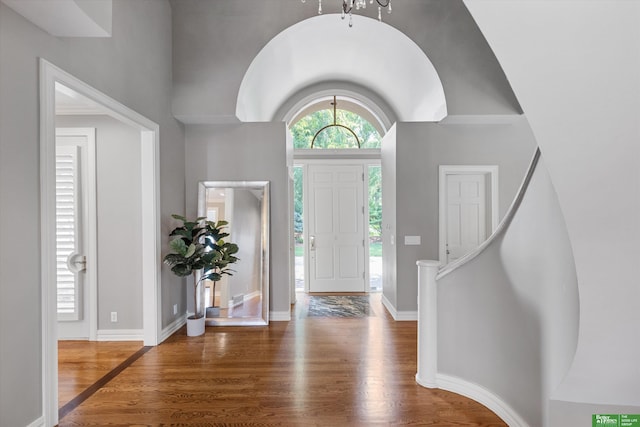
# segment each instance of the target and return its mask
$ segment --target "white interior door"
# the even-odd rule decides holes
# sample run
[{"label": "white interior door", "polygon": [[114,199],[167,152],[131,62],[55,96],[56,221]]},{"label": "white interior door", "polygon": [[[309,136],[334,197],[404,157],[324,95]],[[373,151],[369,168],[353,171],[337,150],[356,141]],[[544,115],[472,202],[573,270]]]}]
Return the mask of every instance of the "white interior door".
[{"label": "white interior door", "polygon": [[91,226],[91,215],[95,215],[95,129],[81,129],[56,129],[56,266],[58,333],[58,339],[94,339],[92,316],[93,306],[90,302],[94,295],[96,275],[95,261],[96,245],[95,238],[90,237],[96,233]]},{"label": "white interior door", "polygon": [[362,165],[309,165],[307,185],[308,216],[309,292],[365,292],[364,231],[364,174]]},{"label": "white interior door", "polygon": [[486,239],[486,199],[485,174],[446,174],[446,263],[450,262],[459,258],[473,250]]}]

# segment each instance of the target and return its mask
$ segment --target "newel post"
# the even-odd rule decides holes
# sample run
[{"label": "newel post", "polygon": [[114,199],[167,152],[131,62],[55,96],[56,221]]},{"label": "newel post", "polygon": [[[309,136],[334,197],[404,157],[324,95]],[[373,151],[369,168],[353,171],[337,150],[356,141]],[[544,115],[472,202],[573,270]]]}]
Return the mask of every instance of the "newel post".
[{"label": "newel post", "polygon": [[440,261],[426,260],[417,260],[418,272],[418,329],[417,340],[418,344],[417,365],[416,382],[420,385],[429,388],[438,388],[436,379],[437,369],[437,284],[435,279],[440,265]]}]

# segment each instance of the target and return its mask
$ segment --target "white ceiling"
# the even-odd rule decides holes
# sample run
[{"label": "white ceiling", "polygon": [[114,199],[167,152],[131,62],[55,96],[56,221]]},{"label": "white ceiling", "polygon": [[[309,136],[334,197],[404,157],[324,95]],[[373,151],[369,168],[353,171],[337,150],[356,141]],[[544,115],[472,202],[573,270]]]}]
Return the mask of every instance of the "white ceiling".
[{"label": "white ceiling", "polygon": [[88,98],[65,86],[58,83],[56,83],[55,103],[56,115],[100,115],[107,114],[107,110],[103,107]]}]

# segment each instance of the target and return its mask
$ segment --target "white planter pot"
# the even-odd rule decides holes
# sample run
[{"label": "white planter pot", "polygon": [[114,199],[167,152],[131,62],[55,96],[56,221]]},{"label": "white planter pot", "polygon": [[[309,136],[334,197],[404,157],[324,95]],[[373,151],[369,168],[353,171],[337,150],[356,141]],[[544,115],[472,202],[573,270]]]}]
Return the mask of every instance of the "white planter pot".
[{"label": "white planter pot", "polygon": [[199,336],[205,333],[205,317],[203,316],[199,318],[195,319],[190,316],[187,319],[187,336]]}]

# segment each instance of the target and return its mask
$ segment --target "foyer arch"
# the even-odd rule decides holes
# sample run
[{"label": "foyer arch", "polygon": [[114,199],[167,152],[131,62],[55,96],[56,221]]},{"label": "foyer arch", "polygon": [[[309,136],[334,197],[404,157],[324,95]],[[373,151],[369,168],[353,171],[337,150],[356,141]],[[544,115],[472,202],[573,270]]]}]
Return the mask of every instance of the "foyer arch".
[{"label": "foyer arch", "polygon": [[[394,27],[363,16],[351,28],[343,22],[338,14],[326,14],[307,19],[287,28],[271,40],[256,56],[246,72],[239,89],[236,106],[236,115],[240,121],[270,121],[282,119],[282,109],[288,110],[309,93],[304,89],[331,81],[334,88],[339,84],[358,93],[367,92],[383,101],[374,103],[387,106],[395,121],[439,121],[447,115],[446,101],[443,87],[437,72],[426,54],[408,37]],[[346,42],[357,49],[340,49]]]}]

